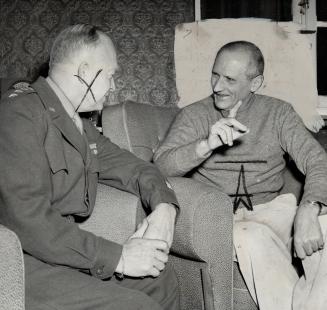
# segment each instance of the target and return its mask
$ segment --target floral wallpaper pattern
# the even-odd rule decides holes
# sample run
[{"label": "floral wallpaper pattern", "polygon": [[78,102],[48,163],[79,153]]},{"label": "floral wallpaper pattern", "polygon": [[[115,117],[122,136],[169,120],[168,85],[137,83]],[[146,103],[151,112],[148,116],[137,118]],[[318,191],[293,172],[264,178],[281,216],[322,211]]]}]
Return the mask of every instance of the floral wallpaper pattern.
[{"label": "floral wallpaper pattern", "polygon": [[109,103],[117,103],[130,99],[140,102],[161,105],[175,105],[178,99],[175,84],[174,61],[173,57],[174,29],[177,24],[194,21],[194,5],[193,0],[0,0],[0,78],[27,78],[32,79],[36,77],[42,64],[47,62],[50,48],[53,40],[60,30],[69,24],[80,23],[90,23],[98,26],[110,35],[116,47],[120,69],[116,76],[116,89]]}]

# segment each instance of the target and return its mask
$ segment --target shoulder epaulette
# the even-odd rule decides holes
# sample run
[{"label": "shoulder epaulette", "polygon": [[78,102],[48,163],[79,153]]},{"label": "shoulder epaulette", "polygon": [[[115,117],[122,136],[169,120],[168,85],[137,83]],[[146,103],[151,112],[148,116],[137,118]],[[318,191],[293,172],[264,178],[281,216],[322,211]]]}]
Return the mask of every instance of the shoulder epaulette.
[{"label": "shoulder epaulette", "polygon": [[35,93],[36,91],[32,88],[28,82],[16,82],[8,92],[7,95],[8,98],[12,98],[16,97],[20,95],[26,95],[31,93]]}]

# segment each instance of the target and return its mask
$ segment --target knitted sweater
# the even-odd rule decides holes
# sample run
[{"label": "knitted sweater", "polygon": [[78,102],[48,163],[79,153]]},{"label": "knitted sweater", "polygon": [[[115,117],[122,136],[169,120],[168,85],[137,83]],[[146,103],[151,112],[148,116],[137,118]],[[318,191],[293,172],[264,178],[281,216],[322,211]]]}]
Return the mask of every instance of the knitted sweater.
[{"label": "knitted sweater", "polygon": [[327,157],[325,151],[306,128],[290,104],[275,98],[253,94],[247,102],[243,102],[237,113],[236,119],[241,123],[249,128],[250,132],[235,141],[232,147],[225,145],[216,149],[208,159],[201,158],[194,152],[199,141],[208,137],[211,126],[221,118],[225,112],[216,108],[212,97],[208,97],[181,110],[174,121],[166,138],[155,154],[154,160],[164,174],[171,176],[181,176],[188,174],[193,178],[218,187],[222,191],[232,196],[240,194],[250,194],[253,205],[270,201],[278,195],[284,184],[283,173],[285,166],[284,154],[288,153],[294,160],[300,171],[306,175],[306,180],[302,201],[319,201],[327,205]]}]

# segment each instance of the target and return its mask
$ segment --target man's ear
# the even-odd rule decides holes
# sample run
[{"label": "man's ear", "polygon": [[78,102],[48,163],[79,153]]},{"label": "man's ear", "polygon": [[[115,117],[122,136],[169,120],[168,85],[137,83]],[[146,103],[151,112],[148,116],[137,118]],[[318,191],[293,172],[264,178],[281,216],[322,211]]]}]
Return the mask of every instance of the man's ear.
[{"label": "man's ear", "polygon": [[85,79],[87,75],[87,73],[89,69],[89,64],[85,61],[84,61],[79,65],[78,70],[78,76],[85,80]]},{"label": "man's ear", "polygon": [[257,91],[261,86],[264,80],[264,79],[263,75],[258,75],[258,76],[252,79],[251,84],[251,92],[253,92],[253,93]]}]

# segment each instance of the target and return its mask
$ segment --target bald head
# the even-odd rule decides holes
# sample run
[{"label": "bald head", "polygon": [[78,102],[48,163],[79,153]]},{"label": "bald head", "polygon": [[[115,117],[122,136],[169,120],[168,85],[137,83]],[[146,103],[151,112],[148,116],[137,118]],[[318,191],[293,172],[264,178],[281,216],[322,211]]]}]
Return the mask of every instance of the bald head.
[{"label": "bald head", "polygon": [[216,61],[219,56],[225,53],[234,53],[239,55],[242,54],[248,58],[248,61],[246,73],[249,79],[253,78],[260,75],[263,75],[264,69],[264,58],[259,48],[254,44],[250,42],[246,41],[235,41],[227,44],[222,47],[218,52],[216,56]]},{"label": "bald head", "polygon": [[80,61],[80,58],[86,55],[92,55],[93,50],[97,48],[102,43],[107,44],[109,52],[108,58],[111,59],[114,65],[116,62],[116,55],[114,46],[110,38],[103,32],[94,26],[86,24],[78,24],[65,28],[56,38],[51,49],[50,56],[49,71],[51,72],[56,66]]}]

